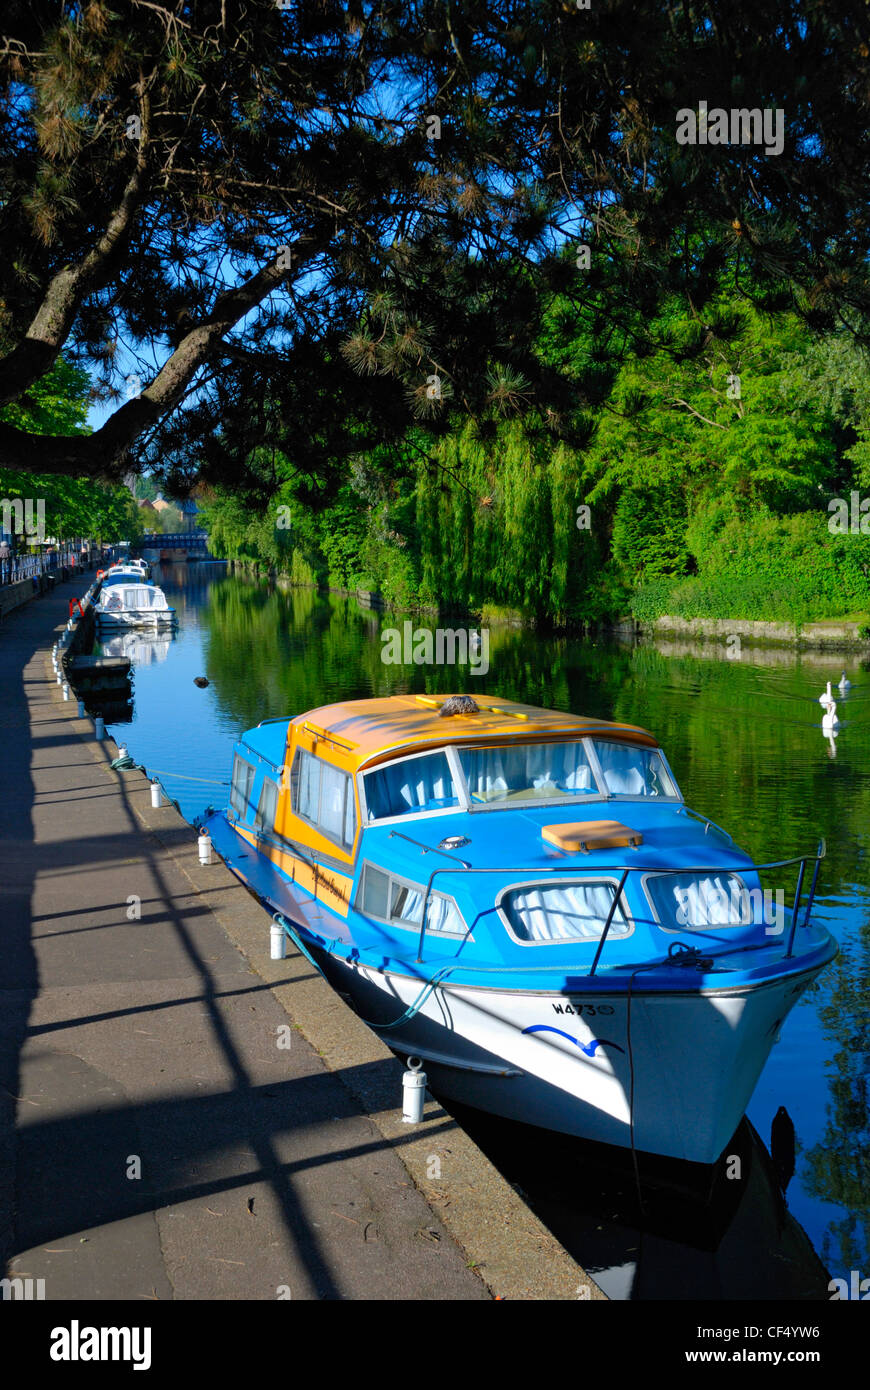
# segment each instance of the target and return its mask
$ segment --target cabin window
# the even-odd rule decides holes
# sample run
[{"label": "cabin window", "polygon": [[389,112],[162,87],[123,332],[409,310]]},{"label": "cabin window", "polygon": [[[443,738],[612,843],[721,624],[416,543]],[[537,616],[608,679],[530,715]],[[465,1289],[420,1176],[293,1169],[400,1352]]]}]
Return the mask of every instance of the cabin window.
[{"label": "cabin window", "polygon": [[429,811],[459,806],[459,801],[447,757],[443,751],[418,757],[403,759],[367,773],[364,780],[366,804],[369,819],[374,820],[403,815],[418,811]]},{"label": "cabin window", "polygon": [[[419,928],[425,891],[424,886],[401,880],[367,863],[364,868],[358,903],[359,909],[363,914],[402,926]],[[426,933],[456,936],[465,936],[468,930],[454,900],[443,894],[431,891],[427,908]]]},{"label": "cabin window", "polygon": [[679,794],[667,772],[662,758],[657,750],[595,739],[594,748],[604,776],[606,790],[612,795],[651,796],[675,797]]},{"label": "cabin window", "polygon": [[[499,905],[515,937],[524,942],[546,942],[572,940],[600,941],[617,886],[610,881],[585,881],[553,885],[551,880],[546,883],[521,885],[505,891],[500,897]],[[614,913],[607,940],[630,936],[632,928],[623,911],[623,897]]]},{"label": "cabin window", "polygon": [[254,767],[236,754],[234,762],[230,796],[230,803],[232,808],[241,819],[246,817],[250,802],[250,796],[254,781],[255,771]]},{"label": "cabin window", "polygon": [[262,829],[271,830],[274,826],[277,803],[278,788],[276,783],[270,778],[265,777],[258,804],[255,819],[255,825]]},{"label": "cabin window", "polygon": [[591,797],[599,794],[586,752],[580,742],[555,743],[464,749],[459,752],[463,772],[467,780],[472,802],[499,802],[513,800],[536,800],[546,798]]},{"label": "cabin window", "polygon": [[298,773],[298,787],[294,796],[294,809],[297,815],[311,823],[317,824],[319,816],[320,772],[321,765],[317,759],[310,755],[301,751],[297,753]]},{"label": "cabin window", "polygon": [[724,873],[701,875],[695,873],[651,874],[645,879],[645,890],[654,912],[661,926],[668,930],[706,930],[721,927],[745,926],[764,921],[765,903],[760,889],[748,890],[742,878],[736,874]]},{"label": "cabin window", "polygon": [[346,848],[352,847],[356,825],[353,782],[349,774],[302,750],[297,750],[291,770],[291,799],[294,813],[317,829],[325,836]]}]

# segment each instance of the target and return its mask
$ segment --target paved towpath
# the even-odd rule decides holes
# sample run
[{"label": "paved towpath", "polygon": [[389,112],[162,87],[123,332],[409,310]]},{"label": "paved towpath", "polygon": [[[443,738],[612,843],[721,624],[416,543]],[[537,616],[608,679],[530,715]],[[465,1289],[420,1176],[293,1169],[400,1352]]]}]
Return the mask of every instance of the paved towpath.
[{"label": "paved towpath", "polygon": [[[394,1060],[301,958],[268,962],[268,918],[223,866],[199,871],[193,832],[171,808],[152,813],[145,778],[108,768],[115,747],[94,744],[91,721],[77,719],[74,704],[61,702],[47,653],[81,579],[9,615],[0,626],[0,1264],[8,1275],[44,1279],[46,1299],[487,1299],[496,1283],[511,1297],[577,1298],[579,1270],[452,1121],[430,1101],[428,1122],[411,1132],[395,1120],[399,1097]],[[454,1164],[454,1188],[425,1199],[423,1164],[434,1148]],[[333,1019],[314,1048],[299,1030],[294,1000],[306,1005],[313,1029]],[[602,1298],[593,1284],[580,1297]],[[482,1239],[488,1258],[474,1259]],[[417,1154],[413,1181],[407,1154]]]},{"label": "paved towpath", "polygon": [[289,1021],[281,1005],[226,935],[171,856],[145,834],[129,804],[126,779],[108,774],[79,734],[89,728],[59,701],[44,651],[78,581],[8,617],[0,636],[0,712],[3,751],[0,997],[3,1101],[17,1107],[16,1179],[6,1172],[2,1195],[11,1206],[12,1273],[45,1278],[46,1298],[261,1298],[462,1298],[486,1298],[486,1289],[446,1233],[428,1233],[437,1223],[400,1162],[342,1085],[297,1032],[288,1050],[277,1045]]}]

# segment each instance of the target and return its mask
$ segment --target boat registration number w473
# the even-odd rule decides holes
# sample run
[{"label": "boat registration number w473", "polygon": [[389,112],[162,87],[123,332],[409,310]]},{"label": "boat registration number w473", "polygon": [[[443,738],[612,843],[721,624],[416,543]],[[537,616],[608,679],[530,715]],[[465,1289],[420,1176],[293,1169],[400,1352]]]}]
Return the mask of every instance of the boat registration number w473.
[{"label": "boat registration number w473", "polygon": [[557,1014],[565,1014],[578,1015],[587,1017],[613,1015],[615,1009],[611,1006],[606,1004],[595,1005],[579,1003],[562,1005],[553,1003],[552,1007]]}]

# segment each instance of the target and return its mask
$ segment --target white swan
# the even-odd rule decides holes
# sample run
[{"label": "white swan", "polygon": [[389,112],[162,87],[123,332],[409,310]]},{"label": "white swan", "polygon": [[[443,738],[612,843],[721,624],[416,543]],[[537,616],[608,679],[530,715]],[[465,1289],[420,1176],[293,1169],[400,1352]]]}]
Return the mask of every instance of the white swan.
[{"label": "white swan", "polygon": [[838,687],[841,692],[844,692],[851,688],[851,682],[847,677],[845,671],[843,671]]},{"label": "white swan", "polygon": [[836,713],[836,703],[832,700],[827,704],[825,713],[822,720],[822,725],[823,731],[828,731],[838,727],[840,722]]},{"label": "white swan", "polygon": [[832,685],[830,679],[827,683],[826,691],[818,697],[819,703],[825,706],[833,700]]}]

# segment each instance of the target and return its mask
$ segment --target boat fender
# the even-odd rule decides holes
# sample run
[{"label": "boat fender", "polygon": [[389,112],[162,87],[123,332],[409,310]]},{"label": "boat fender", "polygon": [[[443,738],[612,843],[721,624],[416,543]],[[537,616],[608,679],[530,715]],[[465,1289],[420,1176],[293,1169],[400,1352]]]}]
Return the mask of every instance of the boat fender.
[{"label": "boat fender", "polygon": [[416,1124],[422,1122],[425,1097],[425,1090],[427,1083],[427,1077],[422,1068],[422,1059],[415,1057],[408,1057],[408,1068],[403,1075],[403,1113],[402,1118],[405,1123]]}]

